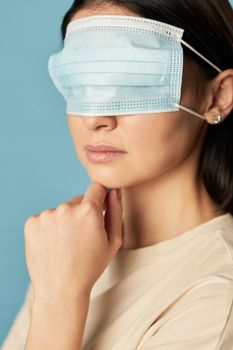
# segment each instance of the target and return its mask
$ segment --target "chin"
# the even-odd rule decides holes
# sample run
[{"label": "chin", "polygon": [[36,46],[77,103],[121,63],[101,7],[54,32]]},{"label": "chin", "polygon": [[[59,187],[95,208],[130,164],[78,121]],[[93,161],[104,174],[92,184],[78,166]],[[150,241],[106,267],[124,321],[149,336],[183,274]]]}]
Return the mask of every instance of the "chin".
[{"label": "chin", "polygon": [[101,177],[95,176],[88,176],[91,178],[92,182],[97,182],[104,186],[105,188],[112,189],[122,188],[125,184],[124,184],[116,179],[109,179]]},{"label": "chin", "polygon": [[105,187],[109,189],[117,189],[128,188],[133,187],[139,185],[144,182],[144,181],[132,176],[123,171],[121,174],[119,171],[112,172],[114,171],[109,172],[108,173],[106,169],[98,173],[96,172],[89,172],[88,175],[90,179],[94,182],[97,182],[101,184]]},{"label": "chin", "polygon": [[118,171],[109,171],[108,173],[107,169],[102,169],[102,171],[88,171],[88,175],[90,179],[94,182],[97,182],[101,184],[105,187],[110,189],[114,189],[121,188],[125,186],[126,186],[126,182],[121,178],[125,178],[121,176],[120,176]]}]

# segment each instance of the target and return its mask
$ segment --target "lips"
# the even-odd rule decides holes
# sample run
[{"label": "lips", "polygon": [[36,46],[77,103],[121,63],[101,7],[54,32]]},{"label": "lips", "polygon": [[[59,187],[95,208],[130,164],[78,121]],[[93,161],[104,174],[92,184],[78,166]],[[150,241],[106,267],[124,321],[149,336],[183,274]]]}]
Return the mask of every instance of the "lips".
[{"label": "lips", "polygon": [[125,154],[125,151],[121,149],[117,148],[107,144],[95,144],[91,145],[86,145],[84,146],[85,150],[91,151],[94,152],[124,152]]}]

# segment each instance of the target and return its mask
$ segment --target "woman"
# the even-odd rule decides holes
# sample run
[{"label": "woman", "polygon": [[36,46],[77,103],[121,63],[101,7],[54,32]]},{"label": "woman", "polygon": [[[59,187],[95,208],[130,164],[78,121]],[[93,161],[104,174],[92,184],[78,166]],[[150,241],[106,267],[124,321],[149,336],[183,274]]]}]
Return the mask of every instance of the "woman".
[{"label": "woman", "polygon": [[[25,225],[25,244],[27,265],[31,280],[24,303],[6,339],[2,349],[24,349],[28,350],[47,349],[143,350],[147,349],[180,350],[195,349],[204,350],[228,350],[233,349],[233,178],[233,143],[232,139],[233,123],[233,71],[232,67],[233,49],[233,11],[227,0],[172,0],[168,1],[160,0],[120,0],[108,1],[76,0],[63,18],[62,31],[64,40],[68,24],[92,16],[129,16],[156,20],[184,29],[184,39],[196,52],[184,45],[184,66],[180,106],[178,110],[139,114],[94,115],[86,117],[71,111],[67,114],[68,124],[78,157],[94,181],[83,196],[79,195],[67,202],[29,218]],[[114,154],[86,152],[86,143],[107,143],[122,151]],[[120,189],[121,198],[117,198],[116,191],[106,192],[105,188]],[[85,38],[81,36],[83,46],[87,45]],[[58,83],[61,92],[67,91]],[[107,42],[102,40],[104,48]],[[95,41],[87,43],[95,45]]]}]

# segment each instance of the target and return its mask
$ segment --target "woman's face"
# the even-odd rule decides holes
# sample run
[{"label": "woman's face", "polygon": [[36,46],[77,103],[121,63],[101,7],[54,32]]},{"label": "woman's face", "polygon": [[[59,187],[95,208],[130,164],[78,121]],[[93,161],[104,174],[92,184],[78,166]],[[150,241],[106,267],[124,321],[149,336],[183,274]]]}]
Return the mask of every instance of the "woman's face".
[{"label": "woman's face", "polygon": [[[100,183],[109,188],[119,188],[137,185],[154,179],[178,166],[182,166],[187,159],[194,161],[198,153],[207,125],[206,121],[185,112],[168,112],[148,114],[118,116],[86,117],[69,114],[67,116],[68,124],[77,154],[80,161],[87,171],[91,179]],[[190,67],[190,63],[185,61],[183,76],[181,104],[199,112],[203,106],[200,106],[200,96],[197,95],[194,79],[193,67]],[[87,144],[95,144],[97,143],[105,143],[121,149],[127,152],[124,156],[104,163],[93,163],[87,157],[86,151],[83,147]],[[103,14],[136,15],[124,9],[109,6],[101,9],[83,9],[78,11],[72,19],[72,20],[92,15]]]}]

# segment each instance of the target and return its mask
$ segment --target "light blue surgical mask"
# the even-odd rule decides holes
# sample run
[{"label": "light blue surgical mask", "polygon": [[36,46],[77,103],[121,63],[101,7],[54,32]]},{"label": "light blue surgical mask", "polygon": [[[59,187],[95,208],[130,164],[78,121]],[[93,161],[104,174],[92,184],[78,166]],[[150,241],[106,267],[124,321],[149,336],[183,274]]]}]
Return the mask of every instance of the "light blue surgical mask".
[{"label": "light blue surgical mask", "polygon": [[202,115],[180,104],[183,69],[183,49],[181,43],[185,45],[219,72],[222,71],[182,39],[184,30],[180,28],[158,21],[136,16],[100,15],[84,17],[71,21],[68,25],[64,42],[64,49],[50,56],[48,65],[49,73],[56,87],[63,96],[67,104],[66,113],[81,116],[107,116],[170,112],[182,109],[198,117],[205,119]]}]

